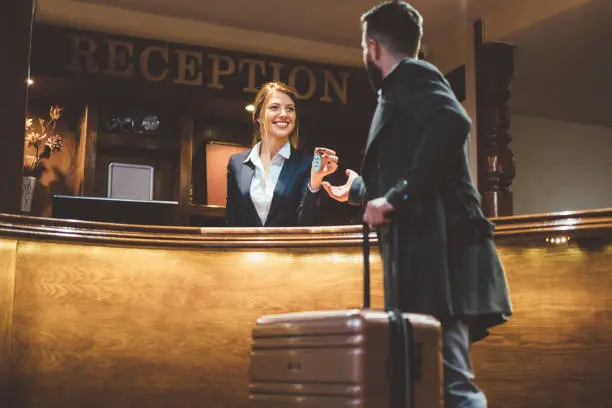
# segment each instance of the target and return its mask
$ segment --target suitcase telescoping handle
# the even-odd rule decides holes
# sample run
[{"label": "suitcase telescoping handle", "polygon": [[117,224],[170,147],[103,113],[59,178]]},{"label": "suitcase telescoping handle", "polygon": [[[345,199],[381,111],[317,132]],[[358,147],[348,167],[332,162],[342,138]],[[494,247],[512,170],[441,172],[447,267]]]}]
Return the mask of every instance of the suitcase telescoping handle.
[{"label": "suitcase telescoping handle", "polygon": [[364,266],[363,287],[363,307],[367,309],[371,307],[370,292],[370,272],[369,253],[370,249],[369,232],[369,226],[367,223],[363,223],[363,262]]},{"label": "suitcase telescoping handle", "polygon": [[[396,322],[398,329],[397,334],[399,342],[392,342],[390,346],[394,361],[400,364],[401,369],[392,369],[393,394],[392,399],[394,407],[409,408],[414,407],[414,385],[412,379],[412,363],[413,359],[412,352],[412,327],[409,320],[403,318],[403,314],[396,305],[398,298],[391,296],[392,286],[390,280],[398,280],[399,243],[400,239],[398,225],[392,225],[392,253],[394,260],[392,267],[393,271],[386,270],[383,264],[383,274],[385,309],[389,312],[391,320]],[[368,223],[363,223],[363,253],[364,263],[363,290],[364,296],[363,300],[364,308],[370,308],[371,304],[370,293],[370,265],[369,261],[370,245],[369,237],[370,231]]]},{"label": "suitcase telescoping handle", "polygon": [[[397,273],[397,257],[399,253],[399,238],[397,226],[393,225],[392,236],[392,243],[393,247],[391,251],[395,259],[392,265],[392,271],[383,269],[384,303],[386,310],[390,310],[398,307],[397,288],[396,282],[398,278]],[[370,267],[369,257],[370,253],[370,240],[369,242],[370,229],[368,223],[363,223],[363,263],[364,267],[363,282],[363,308],[371,308]]]}]

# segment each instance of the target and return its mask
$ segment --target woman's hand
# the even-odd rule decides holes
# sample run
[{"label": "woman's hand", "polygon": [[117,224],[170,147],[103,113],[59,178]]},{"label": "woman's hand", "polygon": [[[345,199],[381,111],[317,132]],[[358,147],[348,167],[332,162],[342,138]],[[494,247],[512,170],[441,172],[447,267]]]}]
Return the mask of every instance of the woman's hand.
[{"label": "woman's hand", "polygon": [[321,186],[324,177],[335,172],[338,167],[338,158],[335,151],[321,147],[315,148],[313,161],[311,167],[311,171],[310,186],[313,191],[317,191]]}]

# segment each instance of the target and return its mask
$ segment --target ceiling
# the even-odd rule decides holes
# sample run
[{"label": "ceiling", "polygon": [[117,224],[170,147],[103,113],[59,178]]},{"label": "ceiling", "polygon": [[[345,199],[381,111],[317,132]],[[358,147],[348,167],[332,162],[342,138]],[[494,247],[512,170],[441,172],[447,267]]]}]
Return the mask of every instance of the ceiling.
[{"label": "ceiling", "polygon": [[[518,114],[612,127],[610,109],[612,94],[612,48],[606,42],[612,35],[612,26],[609,22],[612,11],[612,0],[536,0],[478,0],[411,0],[412,4],[424,15],[425,43],[436,52],[436,45],[444,44],[444,54],[453,50],[452,36],[460,35],[462,25],[471,20],[483,17],[497,27],[504,27],[529,15],[537,15],[538,7],[550,16],[507,31],[511,33],[502,39],[516,45],[516,63],[510,105],[513,112]],[[380,0],[39,0],[39,20],[80,28],[115,32],[155,39],[205,45],[213,47],[346,65],[361,66],[359,16]]]},{"label": "ceiling", "polygon": [[581,6],[553,16],[534,25],[510,35],[504,40],[516,45],[515,75],[511,88],[510,105],[513,113],[550,119],[612,127],[612,48],[609,42],[612,37],[612,25],[609,20],[612,15],[612,0],[594,0]]},{"label": "ceiling", "polygon": [[[333,44],[359,48],[360,44],[360,35],[359,16],[380,1],[373,0],[227,0],[223,1],[209,0],[78,0],[85,3],[101,4],[135,11],[144,12],[229,26],[259,32],[263,32]],[[480,17],[502,0],[414,0],[410,2],[425,16],[425,35],[435,36],[438,31],[447,32],[464,19]]]}]

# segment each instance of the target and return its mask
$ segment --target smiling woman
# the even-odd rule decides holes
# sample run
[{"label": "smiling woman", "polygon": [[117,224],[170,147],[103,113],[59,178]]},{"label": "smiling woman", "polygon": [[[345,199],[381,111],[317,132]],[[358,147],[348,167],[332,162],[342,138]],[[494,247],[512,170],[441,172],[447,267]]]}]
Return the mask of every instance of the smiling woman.
[{"label": "smiling woman", "polygon": [[337,171],[337,159],[333,150],[317,147],[314,157],[303,154],[296,149],[298,138],[298,123],[296,106],[297,96],[295,90],[281,82],[270,82],[263,85],[255,98],[252,117],[254,128],[253,149],[233,155],[229,160],[227,171],[227,197],[226,204],[228,225],[243,227],[315,225],[315,218],[319,205],[321,184],[324,177]]}]

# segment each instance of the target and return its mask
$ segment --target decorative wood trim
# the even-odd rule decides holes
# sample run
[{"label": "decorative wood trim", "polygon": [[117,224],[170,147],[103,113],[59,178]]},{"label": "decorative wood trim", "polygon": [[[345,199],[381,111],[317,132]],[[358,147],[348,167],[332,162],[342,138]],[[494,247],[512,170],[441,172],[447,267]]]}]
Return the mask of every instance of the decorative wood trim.
[{"label": "decorative wood trim", "polygon": [[180,159],[179,182],[179,214],[181,225],[189,225],[191,212],[191,207],[189,199],[189,190],[192,183],[192,169],[193,147],[194,120],[192,116],[182,115],[179,122],[180,144]]},{"label": "decorative wood trim", "polygon": [[500,238],[512,236],[540,236],[563,233],[568,234],[591,235],[596,236],[595,231],[606,232],[612,228],[612,209],[598,209],[600,210],[573,211],[545,214],[538,214],[521,216],[501,217],[492,220],[496,223],[495,238]]},{"label": "decorative wood trim", "polygon": [[84,121],[85,134],[80,141],[85,144],[85,149],[83,185],[83,196],[92,196],[96,195],[96,166],[98,135],[98,124],[99,120],[97,106],[91,103],[85,106]]},{"label": "decorative wood trim", "polygon": [[512,139],[509,132],[510,122],[510,115],[508,107],[508,102],[510,95],[509,89],[514,70],[514,46],[504,43],[485,43],[476,47],[476,66],[477,120],[478,168],[478,185],[481,192],[483,210],[487,216],[492,217],[509,216],[513,215],[513,198],[510,188],[515,176],[515,158],[512,152],[508,147]]},{"label": "decorative wood trim", "polygon": [[[218,247],[222,248],[241,247],[295,247],[337,245],[360,245],[362,237],[360,226],[295,227],[279,228],[236,228],[216,227],[212,228],[149,226],[65,220],[5,214],[0,214],[0,236],[20,237],[38,240],[50,240],[73,241],[77,243],[88,243],[175,247]],[[612,208],[608,209],[542,214],[492,219],[496,226],[495,239],[500,240],[508,238],[523,239],[561,234],[585,237],[599,237],[603,235],[609,235],[612,230]],[[373,244],[377,243],[376,235],[372,232],[370,239]]]}]

